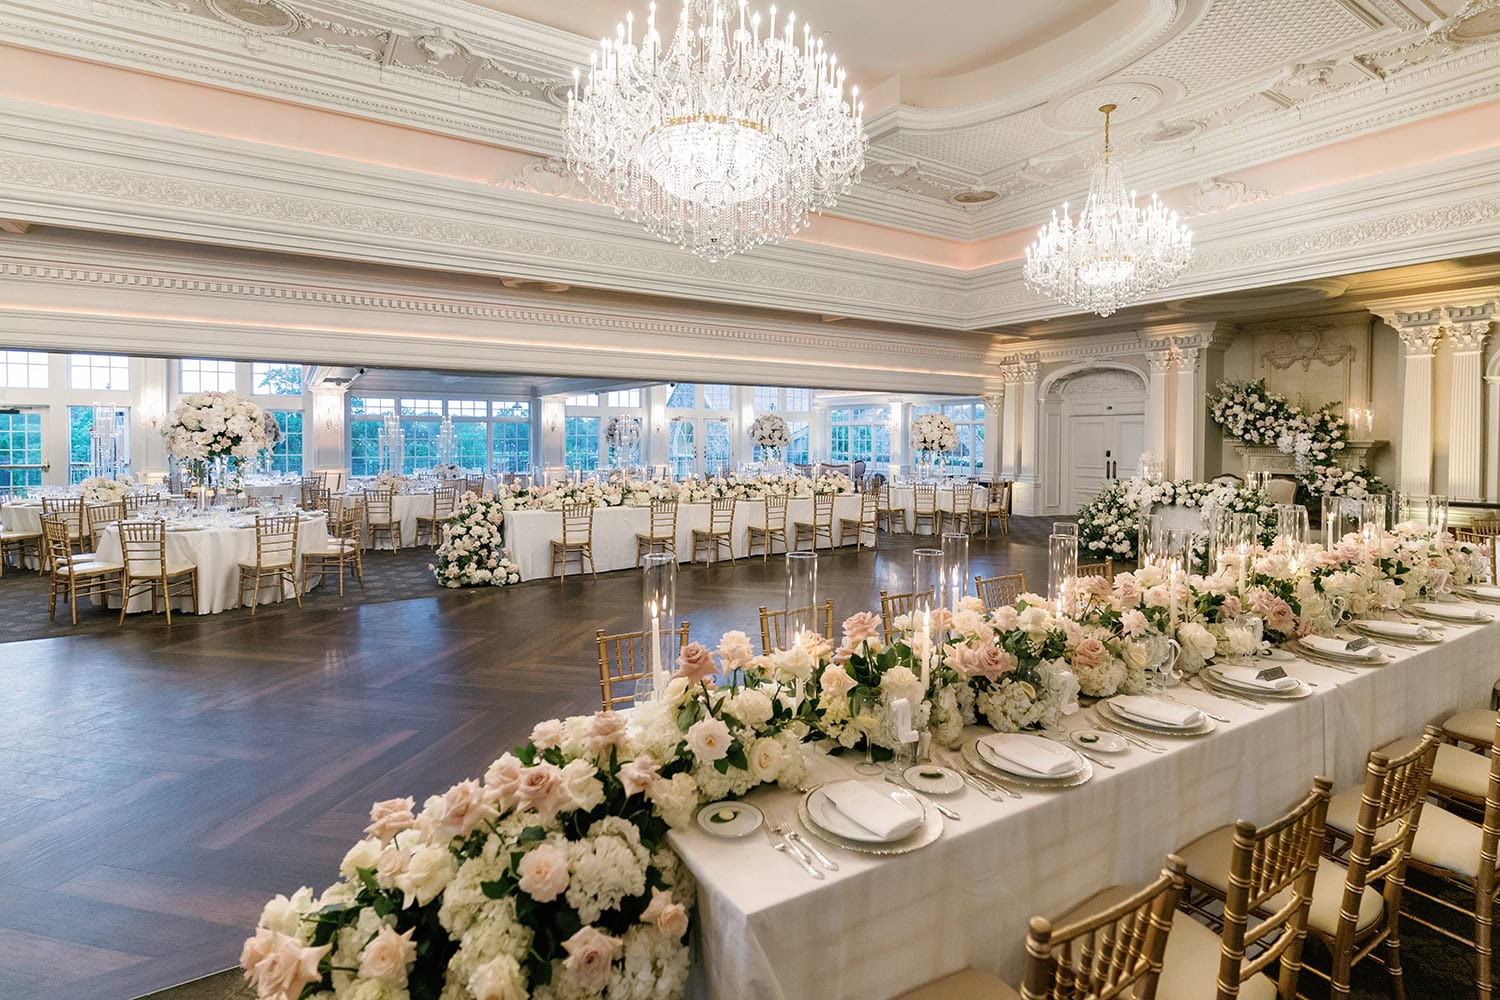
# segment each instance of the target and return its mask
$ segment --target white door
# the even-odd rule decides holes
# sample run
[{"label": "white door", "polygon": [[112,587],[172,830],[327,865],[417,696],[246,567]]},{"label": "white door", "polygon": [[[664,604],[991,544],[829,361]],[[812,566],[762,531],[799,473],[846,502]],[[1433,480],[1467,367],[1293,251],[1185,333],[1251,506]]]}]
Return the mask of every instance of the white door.
[{"label": "white door", "polygon": [[1145,438],[1144,414],[1111,414],[1107,415],[1076,415],[1069,418],[1068,439],[1070,446],[1069,463],[1070,509],[1075,511],[1090,502],[1107,483],[1136,476]]}]

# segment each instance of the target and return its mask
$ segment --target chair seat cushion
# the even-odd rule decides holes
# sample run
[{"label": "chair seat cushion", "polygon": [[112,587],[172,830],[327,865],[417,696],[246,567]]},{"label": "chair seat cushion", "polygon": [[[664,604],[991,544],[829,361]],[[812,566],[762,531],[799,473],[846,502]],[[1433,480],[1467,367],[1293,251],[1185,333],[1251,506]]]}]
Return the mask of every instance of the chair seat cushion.
[{"label": "chair seat cushion", "polygon": [[902,995],[898,1000],[1020,1000],[1020,994],[1010,986],[988,972],[970,968],[949,975]]},{"label": "chair seat cushion", "polygon": [[1443,722],[1442,729],[1447,733],[1467,742],[1486,747],[1492,745],[1495,735],[1497,713],[1490,709],[1479,708],[1460,712]]},{"label": "chair seat cushion", "polygon": [[[1198,1000],[1211,995],[1220,971],[1221,937],[1186,913],[1178,911],[1174,916],[1156,992],[1156,1000]],[[1241,986],[1239,996],[1242,1000],[1275,1000],[1277,992],[1275,983],[1263,973],[1250,976]]]},{"label": "chair seat cushion", "polygon": [[349,541],[330,541],[324,549],[318,552],[306,553],[311,557],[322,556],[337,557],[355,552],[355,545]]},{"label": "chair seat cushion", "polygon": [[261,564],[241,562],[239,565],[242,570],[254,572],[258,569],[262,572],[270,572],[282,570],[292,570],[292,564],[289,560],[280,562],[266,562]]},{"label": "chair seat cushion", "polygon": [[75,558],[70,564],[59,564],[56,568],[59,575],[67,576],[76,574],[80,576],[122,572],[124,567],[118,563]]},{"label": "chair seat cushion", "polygon": [[[1212,887],[1222,894],[1227,893],[1228,872],[1233,848],[1233,826],[1225,826],[1204,835],[1176,853],[1187,863],[1189,876]],[[1328,936],[1335,936],[1347,873],[1343,865],[1324,857],[1320,862],[1308,918],[1309,926]],[[1367,885],[1362,895],[1356,922],[1356,936],[1361,935],[1376,928],[1383,914],[1383,900],[1380,894]],[[1290,889],[1268,901],[1263,908],[1274,912],[1290,900]]]},{"label": "chair seat cushion", "polygon": [[[1488,756],[1445,744],[1438,745],[1431,778],[1431,785],[1444,791],[1452,792],[1476,801],[1482,801],[1488,791],[1490,763]],[[1401,739],[1382,748],[1383,753],[1393,757],[1402,755],[1415,748],[1420,740],[1415,737]]]},{"label": "chair seat cushion", "polygon": [[[1482,830],[1479,825],[1464,819],[1430,802],[1423,805],[1412,852],[1413,859],[1429,866],[1451,871],[1470,879],[1477,879],[1482,843]],[[1328,826],[1352,836],[1357,822],[1362,790],[1355,788],[1334,796],[1330,802],[1327,819]],[[1395,834],[1394,824],[1377,831],[1377,839],[1385,839]]]},{"label": "chair seat cushion", "polygon": [[[162,574],[156,564],[132,564],[130,571],[133,579],[140,581],[158,577]],[[167,576],[174,576],[191,572],[196,569],[196,564],[189,562],[185,563],[168,563],[164,571]]]}]

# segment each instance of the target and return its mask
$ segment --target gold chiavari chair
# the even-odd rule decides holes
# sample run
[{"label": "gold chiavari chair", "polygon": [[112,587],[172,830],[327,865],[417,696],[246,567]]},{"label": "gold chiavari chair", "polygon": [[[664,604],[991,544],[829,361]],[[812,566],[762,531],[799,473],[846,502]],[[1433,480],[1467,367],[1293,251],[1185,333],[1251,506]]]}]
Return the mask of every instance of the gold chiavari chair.
[{"label": "gold chiavari chair", "polygon": [[284,591],[286,585],[290,585],[299,608],[302,604],[297,571],[297,543],[300,524],[299,515],[292,514],[256,517],[256,560],[252,563],[240,562],[238,601],[243,607],[248,592],[252,617],[256,613],[260,591],[268,577]]},{"label": "gold chiavari chair", "polygon": [[809,539],[811,550],[817,550],[819,538],[826,538],[830,547],[834,546],[833,525],[833,516],[835,501],[835,494],[828,492],[819,492],[813,494],[813,517],[811,522],[794,520],[793,549],[800,551],[804,536]]},{"label": "gold chiavari chair", "polygon": [[[633,688],[622,694],[614,694],[614,686],[618,684],[630,684],[651,674],[649,639],[644,631],[629,632],[610,635],[600,628],[596,633],[596,639],[601,688],[602,709],[611,712],[618,706],[629,706],[634,702],[635,694]],[[676,629],[679,652],[689,644],[689,622],[684,622]],[[676,669],[675,663],[661,665],[669,674]]]},{"label": "gold chiavari chair", "polygon": [[733,546],[733,517],[737,501],[731,497],[711,500],[710,513],[710,523],[707,529],[693,528],[690,535],[692,544],[690,560],[695,563],[701,550],[704,554],[706,563],[712,564],[720,559],[720,549],[728,549],[732,565],[736,562]]},{"label": "gold chiavari chair", "polygon": [[649,533],[645,534],[637,533],[637,566],[640,566],[644,555],[650,552],[670,552],[676,555],[678,500],[672,499],[657,499],[651,501],[650,512]]},{"label": "gold chiavari chair", "polygon": [[916,593],[891,594],[884,590],[880,593],[882,625],[887,643],[891,641],[899,631],[894,628],[894,620],[898,617],[912,614],[915,607]]},{"label": "gold chiavari chair", "polygon": [[302,559],[304,582],[315,569],[319,585],[323,583],[326,572],[333,569],[338,575],[340,596],[344,596],[344,581],[346,572],[351,572],[363,591],[362,555],[364,512],[355,504],[350,504],[329,515],[330,532],[326,547],[321,551],[304,551]]},{"label": "gold chiavari chair", "polygon": [[463,482],[463,489],[465,493],[471,493],[478,497],[482,497],[486,495],[486,477],[482,476],[465,476]]},{"label": "gold chiavari chair", "polygon": [[47,549],[47,561],[51,577],[49,600],[49,619],[54,621],[57,598],[64,593],[71,609],[72,624],[77,625],[77,602],[79,597],[107,597],[111,594],[121,594],[124,568],[122,564],[81,557],[73,553],[71,527],[62,515],[43,516],[42,523]]},{"label": "gold chiavari chair", "polygon": [[1113,579],[1112,557],[1099,562],[1087,563],[1081,563],[1077,565],[1075,575],[1079,577],[1103,577],[1112,583]]},{"label": "gold chiavari chair", "polygon": [[988,483],[984,511],[984,533],[986,538],[990,538],[990,526],[992,521],[999,523],[1002,534],[1008,535],[1013,493],[1013,485],[1011,481],[999,480]]},{"label": "gold chiavari chair", "polygon": [[763,562],[768,561],[768,556],[773,552],[775,540],[781,541],[784,551],[789,548],[787,536],[787,497],[783,495],[769,495],[764,498],[764,516],[762,525],[750,525],[748,529],[748,554],[753,554],[753,549],[759,544],[762,549]]},{"label": "gold chiavari chair", "polygon": [[975,577],[977,591],[987,611],[993,611],[1000,607],[1014,604],[1026,590],[1025,575],[1024,570],[1014,574],[1000,575],[989,578]]},{"label": "gold chiavari chair", "polygon": [[972,534],[974,529],[973,502],[974,485],[955,483],[950,488],[951,502],[948,508],[938,507],[936,533],[941,534],[944,530],[961,531]]},{"label": "gold chiavari chair", "polygon": [[1500,533],[1500,518],[1490,518],[1488,519],[1476,519],[1472,521],[1469,526],[1469,530],[1485,535],[1493,536]]},{"label": "gold chiavari chair", "polygon": [[304,510],[312,510],[317,509],[318,491],[323,489],[323,477],[319,475],[304,475],[301,480],[300,487],[300,493],[301,505]]},{"label": "gold chiavari chair", "polygon": [[[1178,919],[1166,951],[1164,970],[1157,987],[1156,1000],[1197,1000],[1210,982],[1218,982],[1216,1000],[1294,1000],[1301,967],[1301,957],[1324,837],[1331,782],[1318,776],[1309,795],[1288,813],[1263,828],[1242,820],[1233,827],[1228,870],[1204,874],[1212,883],[1204,885],[1189,873],[1180,908],[1205,919],[1219,934],[1191,919]],[[1277,982],[1259,975],[1279,962]],[[1269,913],[1252,928],[1248,925],[1252,915]],[[1222,910],[1204,904],[1222,899]],[[1250,947],[1258,953],[1246,962]]]},{"label": "gold chiavari chair", "polygon": [[443,534],[443,526],[455,516],[460,495],[459,487],[444,485],[436,488],[433,493],[433,501],[430,514],[421,514],[417,516],[414,545],[421,545],[424,528],[434,550],[441,544]]},{"label": "gold chiavari chair", "polygon": [[[171,625],[173,586],[182,587],[192,600],[192,614],[198,614],[198,586],[197,565],[191,562],[169,563],[167,558],[165,525],[159,520],[141,521],[124,520],[119,523],[118,530],[124,562],[122,605],[118,625],[123,625],[130,600],[139,593],[150,593],[153,615],[157,612],[158,596],[165,610],[167,624]],[[178,597],[185,592],[179,588]]]},{"label": "gold chiavari chair", "polygon": [[82,545],[84,539],[88,537],[87,527],[84,521],[82,498],[54,498],[42,497],[42,518],[53,516],[61,517],[68,527],[70,544],[76,548]]},{"label": "gold chiavari chair", "polygon": [[933,532],[937,534],[937,487],[935,483],[926,482],[913,484],[913,507],[912,532],[916,534],[923,521],[927,521]]},{"label": "gold chiavari chair", "polygon": [[567,505],[562,512],[562,538],[551,540],[551,571],[561,584],[564,579],[569,559],[576,556],[579,562],[579,569],[581,574],[586,560],[593,578],[597,579],[592,552],[592,537],[594,518],[594,508],[592,504]]},{"label": "gold chiavari chair", "polygon": [[[791,610],[770,610],[763,605],[759,610],[763,654],[769,654],[777,650],[785,648],[787,617],[789,613],[804,613],[810,609],[806,607]],[[823,604],[812,609],[821,620],[821,635],[832,640],[834,627],[834,602],[830,599]]]},{"label": "gold chiavari chair", "polygon": [[879,483],[876,490],[877,494],[876,517],[877,528],[883,522],[887,531],[895,534],[895,526],[898,516],[903,534],[909,530],[907,525],[906,510],[904,506],[898,507],[892,504],[891,485],[888,480]]},{"label": "gold chiavari chair", "polygon": [[160,494],[152,493],[132,493],[123,498],[125,509],[126,518],[133,519],[143,510],[160,502],[162,498]]},{"label": "gold chiavari chair", "polygon": [[[1472,524],[1468,529],[1455,529],[1454,534],[1457,541],[1470,543],[1478,546],[1487,547],[1490,555],[1490,582],[1500,583],[1500,531],[1479,530]],[[1475,522],[1479,523],[1492,523],[1490,522]],[[1500,522],[1493,522],[1499,526]]]},{"label": "gold chiavari chair", "polygon": [[383,534],[390,540],[393,552],[400,548],[402,528],[400,521],[394,516],[394,493],[389,490],[371,489],[365,491],[363,507],[365,512],[365,528],[364,535],[371,547],[376,547],[379,536]]},{"label": "gold chiavari chair", "polygon": [[122,500],[86,504],[83,509],[84,522],[86,525],[90,551],[98,551],[100,538],[106,528],[112,524],[117,524],[125,519],[127,515],[126,502]]},{"label": "gold chiavari chair", "polygon": [[1183,861],[1170,855],[1158,879],[1133,894],[1119,888],[1105,890],[1054,921],[1035,916],[1030,921],[1020,993],[987,971],[969,968],[904,994],[899,1000],[1061,1000],[1153,1000],[1174,925],[1173,917],[1183,886]]},{"label": "gold chiavari chair", "polygon": [[[1352,967],[1381,949],[1394,996],[1404,997],[1400,949],[1399,918],[1406,872],[1428,789],[1432,764],[1440,733],[1431,726],[1421,738],[1390,747],[1402,751],[1392,756],[1380,749],[1370,752],[1351,840],[1342,860],[1326,855],[1320,860],[1307,920],[1308,933],[1323,944],[1331,957],[1331,968],[1326,972],[1313,962],[1304,962],[1303,970],[1329,982],[1331,996],[1343,1000],[1350,998]],[[1205,835],[1181,851],[1196,888],[1213,886],[1213,873],[1226,870],[1232,850],[1233,827],[1224,827]],[[1339,843],[1339,832],[1329,821],[1329,840]]]},{"label": "gold chiavari chair", "polygon": [[860,494],[861,507],[859,516],[855,518],[844,517],[839,519],[838,545],[843,546],[845,533],[852,530],[855,536],[856,547],[857,551],[863,550],[865,533],[869,534],[872,549],[877,547],[878,538],[877,513],[878,495],[873,492],[864,492]]}]

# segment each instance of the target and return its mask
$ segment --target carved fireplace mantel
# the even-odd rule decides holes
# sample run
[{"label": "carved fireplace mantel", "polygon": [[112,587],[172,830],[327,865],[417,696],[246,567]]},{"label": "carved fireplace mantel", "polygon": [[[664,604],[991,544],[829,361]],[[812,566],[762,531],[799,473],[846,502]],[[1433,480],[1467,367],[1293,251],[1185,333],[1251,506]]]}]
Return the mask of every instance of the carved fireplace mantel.
[{"label": "carved fireplace mantel", "polygon": [[[1244,476],[1253,473],[1268,473],[1274,476],[1295,477],[1298,473],[1295,455],[1284,453],[1277,448],[1236,444],[1235,448],[1242,458]],[[1335,459],[1340,466],[1351,469],[1368,466],[1369,455],[1385,445],[1385,440],[1349,441],[1344,449],[1336,454]]]}]

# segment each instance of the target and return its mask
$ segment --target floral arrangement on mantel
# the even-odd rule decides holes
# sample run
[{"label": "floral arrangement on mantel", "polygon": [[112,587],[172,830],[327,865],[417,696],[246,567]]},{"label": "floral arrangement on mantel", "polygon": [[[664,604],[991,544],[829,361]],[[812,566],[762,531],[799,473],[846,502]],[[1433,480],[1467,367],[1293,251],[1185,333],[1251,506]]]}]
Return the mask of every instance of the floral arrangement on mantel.
[{"label": "floral arrangement on mantel", "polygon": [[611,712],[539,723],[525,745],[417,808],[412,797],[375,803],[363,838],[342,859],[339,880],[319,895],[307,887],[268,903],[240,961],[262,1000],[481,1000],[680,997],[685,989],[693,883],[665,838],[670,829],[688,827],[700,805],[771,783],[794,788],[806,779],[806,743],[826,738],[848,748],[895,746],[894,705],[904,699],[938,744],[953,748],[979,720],[1000,731],[1050,727],[1084,695],[1103,697],[1144,688],[1147,640],[1171,632],[1183,647],[1182,667],[1191,674],[1213,658],[1251,652],[1246,631],[1229,626],[1243,612],[1259,615],[1271,641],[1332,630],[1337,613],[1367,614],[1474,581],[1491,558],[1484,549],[1402,524],[1374,547],[1351,534],[1328,549],[1278,544],[1259,556],[1242,592],[1234,571],[1169,580],[1160,567],[1083,580],[1068,614],[1032,593],[987,614],[972,597],[915,621],[899,618],[887,638],[877,615],[863,611],[843,621],[841,642],[803,632],[788,649],[756,657],[744,632],[726,632],[714,651],[694,642],[683,650],[662,701],[639,707],[630,720]]},{"label": "floral arrangement on mantel", "polygon": [[1080,509],[1077,517],[1081,550],[1089,554],[1125,560],[1136,559],[1141,514],[1157,504],[1200,509],[1203,513],[1203,530],[1207,532],[1209,512],[1215,510],[1254,514],[1260,519],[1262,544],[1269,545],[1274,537],[1276,518],[1275,504],[1265,493],[1252,487],[1190,481],[1156,481],[1137,478],[1113,482],[1104,487],[1089,504]]},{"label": "floral arrangement on mantel", "polygon": [[1346,449],[1348,442],[1348,422],[1336,412],[1336,404],[1328,404],[1308,414],[1281,395],[1269,391],[1263,379],[1245,382],[1219,382],[1216,395],[1209,400],[1210,418],[1230,437],[1254,446],[1275,448],[1296,458],[1300,484],[1311,497],[1338,496],[1362,497],[1381,488],[1381,481],[1367,469],[1345,469],[1336,460],[1338,454]]},{"label": "floral arrangement on mantel", "polygon": [[919,416],[913,421],[910,434],[910,440],[913,450],[930,456],[935,453],[948,453],[959,447],[956,426],[949,417],[938,413],[930,413]]},{"label": "floral arrangement on mantel", "polygon": [[84,504],[104,503],[122,500],[129,494],[132,485],[126,480],[97,476],[87,478],[79,482],[80,496]]},{"label": "floral arrangement on mantel", "polygon": [[440,585],[450,588],[481,585],[502,586],[517,584],[521,579],[518,567],[508,558],[509,554],[503,544],[504,506],[496,499],[467,492],[463,497],[459,508],[443,528],[443,540],[436,553],[436,562],[428,566]]},{"label": "floral arrangement on mantel", "polygon": [[748,435],[753,445],[765,449],[774,449],[778,450],[786,448],[791,441],[787,422],[778,414],[763,414],[756,417],[748,429]]},{"label": "floral arrangement on mantel", "polygon": [[761,500],[768,496],[806,498],[818,493],[848,494],[854,492],[854,482],[845,474],[825,471],[815,479],[795,475],[692,479],[676,482],[657,480],[643,481],[619,474],[602,480],[518,489],[502,486],[495,495],[505,510],[538,510],[559,511],[570,505],[590,504],[596,507],[645,507],[657,500],[674,500],[684,503],[707,503],[715,499]]},{"label": "floral arrangement on mantel", "polygon": [[204,392],[183,396],[168,418],[163,433],[166,452],[176,459],[194,462],[207,462],[222,459],[251,460],[267,445],[265,422],[267,414],[262,408],[235,392]]}]

